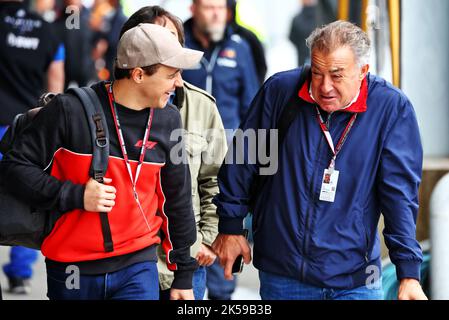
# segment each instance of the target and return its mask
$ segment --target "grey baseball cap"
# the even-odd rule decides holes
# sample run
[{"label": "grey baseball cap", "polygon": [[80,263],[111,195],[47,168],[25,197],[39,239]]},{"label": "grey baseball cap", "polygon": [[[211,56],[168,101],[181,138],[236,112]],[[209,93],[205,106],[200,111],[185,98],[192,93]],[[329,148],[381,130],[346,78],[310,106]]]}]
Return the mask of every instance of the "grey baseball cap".
[{"label": "grey baseball cap", "polygon": [[137,26],[126,31],[122,36],[119,42],[117,50],[117,58],[116,63],[118,68],[125,69],[130,69],[138,67],[144,67],[159,64],[175,68],[184,69],[188,69],[196,66],[200,61],[203,55],[203,52],[182,47],[177,38],[166,28],[155,24],[142,23]]}]

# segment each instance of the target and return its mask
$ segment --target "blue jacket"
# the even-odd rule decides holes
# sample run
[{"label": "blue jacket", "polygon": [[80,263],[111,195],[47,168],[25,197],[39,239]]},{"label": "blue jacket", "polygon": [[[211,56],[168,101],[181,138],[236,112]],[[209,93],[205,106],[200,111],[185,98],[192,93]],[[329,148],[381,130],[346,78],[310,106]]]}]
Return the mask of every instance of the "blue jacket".
[{"label": "blue jacket", "polygon": [[[354,125],[336,160],[336,170],[340,171],[335,203],[319,201],[319,197],[324,170],[328,167],[332,154],[318,123],[314,104],[307,98],[298,98],[298,106],[301,111],[290,127],[285,139],[279,149],[279,164],[277,172],[268,180],[254,204],[253,230],[254,242],[254,265],[260,270],[293,278],[312,285],[331,288],[348,289],[364,285],[376,268],[380,271],[380,244],[376,229],[381,211],[385,218],[384,236],[392,262],[396,265],[398,278],[420,278],[421,248],[415,238],[419,186],[422,168],[422,149],[418,126],[412,105],[403,93],[384,80],[369,74],[364,81],[358,101],[346,111],[334,112],[328,120],[331,136],[336,144],[354,111],[359,113]],[[251,186],[258,171],[258,164],[241,165],[223,164],[219,174],[220,192],[214,200],[220,217],[219,232],[227,234],[241,234],[243,219],[249,211],[248,203]],[[253,128],[275,128],[282,109],[295,91],[299,73],[297,69],[276,74],[265,83],[253,101],[247,116],[240,126],[242,130]],[[307,82],[300,91],[307,96],[308,88]]]},{"label": "blue jacket", "polygon": [[193,36],[192,26],[193,24],[192,18],[185,23],[185,31],[186,47],[206,52],[197,68],[183,71],[183,79],[213,95],[217,102],[218,109],[224,124],[225,129],[236,129],[246,113],[252,100],[256,93],[259,86],[253,58],[248,44],[238,35],[233,33],[231,26],[227,28],[224,39],[220,42],[206,50],[200,44]]}]

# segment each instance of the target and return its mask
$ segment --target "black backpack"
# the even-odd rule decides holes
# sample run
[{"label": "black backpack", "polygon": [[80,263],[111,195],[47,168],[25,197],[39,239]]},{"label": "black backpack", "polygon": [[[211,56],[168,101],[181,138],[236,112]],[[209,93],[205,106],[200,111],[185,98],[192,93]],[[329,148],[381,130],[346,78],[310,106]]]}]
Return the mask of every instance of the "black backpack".
[{"label": "black backpack", "polygon": [[[284,140],[290,126],[301,110],[298,100],[298,93],[301,88],[304,84],[310,72],[311,66],[305,63],[298,73],[298,81],[295,88],[293,95],[289,99],[283,109],[280,115],[275,129],[278,129],[278,145],[281,146]],[[254,212],[254,206],[264,187],[272,176],[268,175],[257,175],[252,184],[250,189],[250,193],[249,206],[252,214]],[[266,150],[270,150],[267,147]]]},{"label": "black backpack", "polygon": [[[53,228],[57,220],[62,214],[39,210],[31,207],[24,201],[17,198],[8,192],[7,187],[0,182],[0,245],[13,246],[22,246],[36,249],[40,249],[43,241]],[[77,96],[83,105],[90,128],[93,148],[93,155],[89,175],[101,184],[108,165],[109,149],[109,138],[106,120],[97,95],[94,90],[88,87],[72,88],[66,92]],[[4,154],[11,148],[15,140],[31,122],[39,111],[53,98],[56,94],[45,94],[39,101],[39,107],[32,109],[25,113],[17,116],[0,142],[0,151]],[[100,213],[100,218],[104,242],[104,247],[106,252],[114,251],[107,213]]]}]

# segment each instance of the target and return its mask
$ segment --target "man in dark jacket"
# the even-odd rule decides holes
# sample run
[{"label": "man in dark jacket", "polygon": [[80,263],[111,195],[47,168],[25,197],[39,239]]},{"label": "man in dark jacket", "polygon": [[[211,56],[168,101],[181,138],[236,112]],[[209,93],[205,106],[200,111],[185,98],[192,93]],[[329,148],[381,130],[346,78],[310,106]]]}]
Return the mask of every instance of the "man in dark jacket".
[{"label": "man in dark jacket", "polygon": [[[17,114],[22,113],[37,105],[38,98],[45,91],[62,92],[64,83],[64,63],[65,57],[63,44],[59,41],[50,24],[45,21],[37,14],[30,11],[25,1],[10,1],[0,0],[0,100],[2,104],[0,114],[0,140]],[[19,246],[11,247],[9,263],[4,265],[3,270],[8,278],[9,292],[17,294],[26,294],[31,290],[29,281],[32,276],[32,264],[37,260],[37,254],[35,250]]]},{"label": "man in dark jacket", "polygon": [[[226,0],[194,0],[191,8],[193,17],[184,23],[186,47],[199,50],[204,52],[204,56],[196,68],[183,72],[183,79],[206,91],[215,98],[225,129],[235,130],[238,126],[246,113],[253,98],[258,88],[258,81],[253,58],[249,46],[230,26],[226,26],[227,11]],[[231,133],[228,138],[232,137]]]},{"label": "man in dark jacket", "polygon": [[331,4],[332,0],[300,0],[302,7],[300,12],[293,18],[290,29],[289,38],[297,50],[298,66],[302,66],[305,62],[310,63],[310,53],[305,41],[308,35],[318,26],[329,23],[335,20],[336,12]]},{"label": "man in dark jacket", "polygon": [[[14,144],[1,163],[2,179],[8,180],[10,192],[35,207],[60,215],[52,231],[44,240],[41,250],[46,259],[48,291],[49,299],[83,299],[91,300],[118,299],[159,299],[156,247],[161,242],[167,257],[167,266],[175,273],[170,293],[172,299],[193,299],[192,277],[198,263],[190,255],[190,246],[196,241],[196,229],[191,200],[191,181],[187,162],[180,139],[171,138],[172,132],[181,128],[181,118],[177,108],[167,102],[176,88],[182,86],[181,69],[196,65],[202,56],[201,52],[182,48],[177,39],[166,28],[151,24],[140,24],[123,34],[118,45],[114,82],[101,82],[92,86],[98,97],[108,125],[110,154],[103,184],[89,177],[92,149],[89,126],[79,100],[70,94],[59,95],[40,111]],[[108,212],[109,236],[106,236],[100,220],[99,212]],[[76,276],[79,280],[70,282],[70,276]],[[162,240],[158,235],[161,229],[165,236]],[[180,155],[172,151],[173,147],[180,151]]]},{"label": "man in dark jacket", "polygon": [[[377,227],[381,211],[385,219],[385,240],[400,283],[398,299],[426,299],[419,282],[422,252],[415,236],[419,186],[422,168],[422,150],[418,126],[413,107],[405,95],[386,81],[368,73],[370,44],[368,36],[358,27],[348,22],[338,21],[315,30],[307,39],[312,58],[311,74],[298,89],[299,70],[278,73],[267,81],[254,100],[241,129],[276,129],[282,109],[291,97],[296,97],[298,112],[279,147],[278,171],[270,177],[252,203],[254,240],[254,265],[259,270],[261,298],[266,299],[382,299],[380,249]],[[247,264],[251,259],[250,249],[242,234],[242,222],[250,208],[251,191],[261,168],[257,161],[249,162],[245,156],[245,164],[223,164],[219,174],[219,194],[215,199],[219,216],[219,234],[213,246],[225,270],[225,278],[231,278],[231,267],[237,255],[242,254]],[[239,147],[234,153],[248,155],[250,142]],[[234,141],[234,150],[238,144]]]},{"label": "man in dark jacket", "polygon": [[[88,85],[89,82],[96,79],[94,62],[92,58],[93,42],[93,33],[89,25],[89,19],[90,13],[88,9],[82,5],[81,0],[64,0],[60,15],[54,23],[56,29],[59,37],[64,44],[66,51],[65,76],[65,89],[70,85],[75,85],[80,87]],[[79,15],[79,20],[75,20],[71,18],[75,15]],[[79,26],[74,23],[79,21]]]}]

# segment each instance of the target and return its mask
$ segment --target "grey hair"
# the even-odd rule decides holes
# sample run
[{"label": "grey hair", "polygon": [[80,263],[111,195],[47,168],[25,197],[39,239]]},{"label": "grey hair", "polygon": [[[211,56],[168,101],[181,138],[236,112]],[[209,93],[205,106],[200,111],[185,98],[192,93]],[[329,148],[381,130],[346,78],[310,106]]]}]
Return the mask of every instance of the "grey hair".
[{"label": "grey hair", "polygon": [[350,22],[339,20],[315,29],[306,40],[306,43],[311,52],[316,49],[320,52],[329,53],[341,47],[348,46],[352,49],[359,67],[369,64],[371,47],[371,42],[368,36],[361,28]]}]

